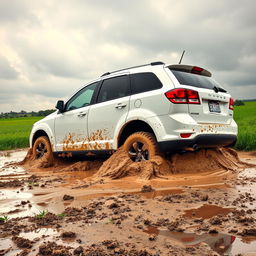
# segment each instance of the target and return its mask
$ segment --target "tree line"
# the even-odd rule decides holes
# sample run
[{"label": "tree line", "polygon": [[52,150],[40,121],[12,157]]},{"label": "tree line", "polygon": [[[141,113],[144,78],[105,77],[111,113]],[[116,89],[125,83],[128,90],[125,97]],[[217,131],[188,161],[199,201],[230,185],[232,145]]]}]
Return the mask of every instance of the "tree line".
[{"label": "tree line", "polygon": [[55,109],[50,109],[48,110],[42,110],[35,112],[36,111],[27,112],[23,110],[19,111],[21,112],[16,112],[12,111],[4,113],[2,112],[1,111],[0,118],[10,118],[25,117],[42,116],[47,116],[57,110]]}]

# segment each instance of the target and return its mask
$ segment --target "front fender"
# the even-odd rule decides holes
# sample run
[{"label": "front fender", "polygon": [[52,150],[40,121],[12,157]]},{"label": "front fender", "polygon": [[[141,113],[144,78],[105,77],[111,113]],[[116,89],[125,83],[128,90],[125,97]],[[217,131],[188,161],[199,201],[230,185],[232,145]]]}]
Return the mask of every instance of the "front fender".
[{"label": "front fender", "polygon": [[49,125],[50,124],[44,123],[38,123],[40,124],[36,124],[33,126],[31,131],[29,140],[30,148],[32,148],[33,144],[33,139],[35,135],[38,131],[44,131],[47,135],[52,146],[52,150],[55,151],[56,151],[55,146],[54,135],[52,130]]}]

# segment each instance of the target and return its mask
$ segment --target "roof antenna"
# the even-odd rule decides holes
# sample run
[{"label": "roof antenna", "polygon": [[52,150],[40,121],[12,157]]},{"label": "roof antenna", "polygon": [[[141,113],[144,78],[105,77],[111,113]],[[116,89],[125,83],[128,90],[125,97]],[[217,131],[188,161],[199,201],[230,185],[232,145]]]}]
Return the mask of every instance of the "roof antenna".
[{"label": "roof antenna", "polygon": [[180,65],[183,58],[185,51],[184,49],[180,59],[179,63]]}]

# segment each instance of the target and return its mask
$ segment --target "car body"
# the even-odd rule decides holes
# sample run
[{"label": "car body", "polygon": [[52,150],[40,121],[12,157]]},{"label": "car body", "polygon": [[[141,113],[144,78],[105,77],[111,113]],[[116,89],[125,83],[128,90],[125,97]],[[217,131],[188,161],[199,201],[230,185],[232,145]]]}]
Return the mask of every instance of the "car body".
[{"label": "car body", "polygon": [[188,65],[167,65],[161,62],[154,62],[147,65],[143,65],[103,74],[102,76],[82,87],[64,102],[60,100],[57,104],[57,111],[34,124],[30,137],[30,148],[34,145],[37,138],[44,136],[48,138],[53,152],[66,154],[83,153],[112,152],[124,144],[128,137],[137,132],[144,132],[153,136],[159,149],[163,152],[176,152],[182,150],[194,150],[200,148],[227,146],[234,144],[237,137],[237,126],[233,118],[233,108],[234,102],[230,95],[216,82],[211,77],[211,73],[199,67]]}]

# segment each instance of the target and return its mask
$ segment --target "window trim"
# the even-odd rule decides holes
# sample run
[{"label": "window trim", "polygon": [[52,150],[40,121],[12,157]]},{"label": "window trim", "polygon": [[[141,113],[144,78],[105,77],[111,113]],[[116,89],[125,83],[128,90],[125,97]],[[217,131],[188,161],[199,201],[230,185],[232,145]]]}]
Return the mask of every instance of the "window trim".
[{"label": "window trim", "polygon": [[82,107],[75,109],[67,110],[67,106],[71,100],[72,100],[83,90],[87,87],[92,86],[90,85],[96,84],[96,86],[91,99],[91,103],[84,107],[90,106],[94,104],[95,92],[96,94],[97,89],[99,86],[100,82],[98,81],[95,82],[91,83],[85,86],[79,90],[72,96],[71,97],[65,104],[64,112],[69,112],[74,110],[81,109]]}]

